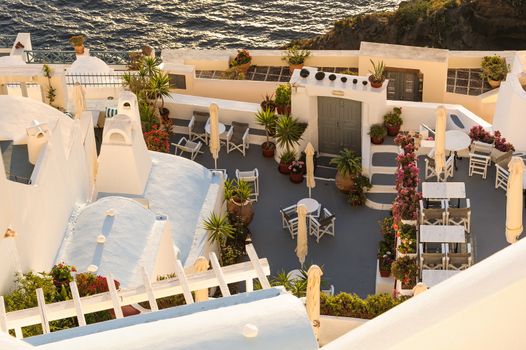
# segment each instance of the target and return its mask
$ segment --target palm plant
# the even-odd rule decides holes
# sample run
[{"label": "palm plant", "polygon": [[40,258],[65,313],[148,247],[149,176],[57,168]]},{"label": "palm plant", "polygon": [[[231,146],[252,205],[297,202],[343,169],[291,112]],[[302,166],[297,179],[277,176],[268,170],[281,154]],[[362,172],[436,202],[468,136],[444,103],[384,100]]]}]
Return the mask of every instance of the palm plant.
[{"label": "palm plant", "polygon": [[261,110],[256,113],[256,119],[257,123],[265,128],[266,138],[267,139],[266,144],[268,148],[271,143],[270,140],[270,135],[275,133],[277,118],[276,114],[270,109]]},{"label": "palm plant", "polygon": [[209,218],[204,221],[203,225],[204,229],[208,231],[209,235],[208,240],[212,243],[220,243],[225,240],[233,238],[235,234],[235,229],[230,223],[226,215],[221,216],[212,212]]},{"label": "palm plant", "polygon": [[337,156],[330,161],[331,164],[336,165],[337,171],[343,176],[349,175],[354,176],[361,173],[362,168],[361,161],[361,157],[359,156],[353,151],[349,149],[345,148],[346,149],[341,150],[338,156]]},{"label": "palm plant", "polygon": [[149,87],[148,91],[150,95],[154,98],[154,110],[158,99],[162,100],[161,101],[161,109],[165,108],[164,107],[164,97],[171,97],[170,90],[170,79],[167,73],[158,71],[154,75],[150,77],[149,83]]},{"label": "palm plant", "polygon": [[291,151],[292,148],[298,145],[308,124],[300,122],[297,118],[294,118],[289,115],[285,115],[279,117],[276,123],[276,133],[275,137],[277,142],[280,147],[284,147],[287,151]]},{"label": "palm plant", "polygon": [[371,58],[370,61],[373,67],[373,71],[369,71],[370,75],[369,80],[373,86],[374,87],[380,87],[385,80],[384,70],[385,72],[385,66],[383,61],[379,61],[378,63],[375,63]]}]

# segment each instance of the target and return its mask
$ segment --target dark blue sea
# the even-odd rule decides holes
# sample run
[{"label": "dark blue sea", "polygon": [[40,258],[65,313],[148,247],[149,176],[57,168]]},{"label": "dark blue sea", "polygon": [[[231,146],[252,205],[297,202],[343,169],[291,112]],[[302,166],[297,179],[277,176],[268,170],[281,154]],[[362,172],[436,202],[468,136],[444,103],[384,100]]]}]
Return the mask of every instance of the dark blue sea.
[{"label": "dark blue sea", "polygon": [[336,0],[319,1],[251,0],[204,0],[188,1],[164,0],[0,0],[0,34],[15,34],[19,32],[28,32],[32,34],[34,48],[64,48],[68,46],[67,40],[70,36],[81,33],[88,37],[87,45],[101,49],[136,49],[147,43],[156,48],[175,48],[186,47],[209,48],[277,48],[293,39],[306,38],[322,33],[331,28],[334,21],[359,12],[391,9],[401,1],[354,0],[350,1]]}]

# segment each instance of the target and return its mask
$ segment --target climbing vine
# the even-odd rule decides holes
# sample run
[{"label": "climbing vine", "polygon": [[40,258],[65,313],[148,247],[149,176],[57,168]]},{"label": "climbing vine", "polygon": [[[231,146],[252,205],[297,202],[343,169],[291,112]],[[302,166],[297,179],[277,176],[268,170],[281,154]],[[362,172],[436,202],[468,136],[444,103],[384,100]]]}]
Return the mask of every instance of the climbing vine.
[{"label": "climbing vine", "polygon": [[50,105],[53,106],[53,104],[56,98],[56,88],[53,87],[51,83],[52,71],[51,67],[49,65],[45,64],[43,66],[43,72],[44,76],[48,79],[48,88],[47,95],[46,95]]}]

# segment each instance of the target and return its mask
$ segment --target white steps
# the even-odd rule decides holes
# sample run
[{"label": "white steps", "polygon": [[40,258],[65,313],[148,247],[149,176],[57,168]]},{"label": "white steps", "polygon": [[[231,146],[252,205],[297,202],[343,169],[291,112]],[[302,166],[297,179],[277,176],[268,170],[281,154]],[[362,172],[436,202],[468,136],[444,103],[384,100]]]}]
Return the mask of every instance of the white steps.
[{"label": "white steps", "polygon": [[[370,162],[370,179],[374,179],[373,175],[377,174],[394,175],[397,169],[397,166],[391,166],[373,165],[373,157],[375,153],[383,153],[392,154],[394,159],[399,152],[399,147],[395,145],[371,145]],[[392,185],[380,184],[376,184],[372,181],[372,188],[367,192],[373,194],[396,194],[397,192],[393,183]],[[367,198],[366,202],[366,206],[378,210],[391,210],[392,206],[392,203],[380,203]]]},{"label": "white steps", "polygon": [[373,185],[371,189],[367,192],[370,193],[397,193],[397,192],[394,185]]}]

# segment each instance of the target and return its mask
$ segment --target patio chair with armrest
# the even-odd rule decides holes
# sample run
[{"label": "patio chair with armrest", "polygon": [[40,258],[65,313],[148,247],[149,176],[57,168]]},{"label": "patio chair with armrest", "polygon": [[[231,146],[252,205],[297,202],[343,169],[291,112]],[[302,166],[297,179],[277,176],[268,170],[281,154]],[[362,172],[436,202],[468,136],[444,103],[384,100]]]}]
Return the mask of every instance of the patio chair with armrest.
[{"label": "patio chair with armrest", "polygon": [[318,217],[312,216],[314,215],[309,215],[309,226],[310,234],[315,236],[318,244],[320,239],[320,238],[326,234],[328,234],[334,237],[335,235],[335,216],[327,208],[323,208],[320,212]]},{"label": "patio chair with armrest", "polygon": [[466,251],[461,253],[455,252],[451,252],[449,247],[446,244],[446,269],[451,270],[465,270],[473,264],[473,259],[471,245],[469,242],[465,244],[466,246]]},{"label": "patio chair with armrest", "polygon": [[471,233],[470,232],[471,212],[470,201],[468,197],[466,200],[466,208],[456,208],[447,206],[447,225],[463,225],[467,233]]},{"label": "patio chair with armrest", "polygon": [[447,158],[444,169],[438,177],[435,170],[435,160],[426,155],[425,162],[425,180],[436,176],[438,181],[446,181],[448,177],[454,177],[454,155],[452,154]]},{"label": "patio chair with armrest", "polygon": [[231,126],[228,132],[226,137],[227,145],[227,153],[229,153],[233,150],[236,149],[241,152],[245,157],[246,151],[249,147],[248,139],[249,131],[249,123],[241,123],[233,121]]},{"label": "patio chair with armrest", "polygon": [[334,296],[335,290],[334,285],[330,285],[329,289],[323,290],[321,290],[321,294],[322,293],[328,296]]},{"label": "patio chair with armrest", "polygon": [[202,144],[199,140],[197,143],[192,141],[187,140],[185,137],[182,137],[177,144],[173,143],[171,144],[175,147],[174,154],[182,156],[185,152],[190,154],[190,158],[191,160],[195,160],[196,156],[198,155],[200,150],[202,146]]},{"label": "patio chair with armrest", "polygon": [[292,240],[297,235],[298,229],[298,225],[297,206],[293,205],[286,208],[280,209],[280,211],[282,222],[282,229],[286,229],[290,232]]},{"label": "patio chair with armrest", "polygon": [[482,175],[483,179],[486,179],[488,166],[491,164],[491,153],[493,146],[489,144],[477,141],[474,141],[471,146],[469,156],[470,156],[469,169],[469,176],[472,176],[474,174]]},{"label": "patio chair with armrest", "polygon": [[[423,204],[423,200],[419,200],[420,210],[419,220],[421,225],[445,225],[447,222],[447,212],[445,208],[424,208]],[[440,202],[443,204],[443,201]]]},{"label": "patio chair with armrest", "polygon": [[495,159],[495,166],[496,174],[495,189],[501,188],[505,191],[507,191],[507,186],[509,175],[508,165],[513,155],[513,151],[510,151],[503,154]]},{"label": "patio chair with armrest", "polygon": [[194,111],[192,116],[188,125],[188,133],[189,141],[193,141],[199,139],[206,144],[208,143],[208,135],[205,129],[206,124],[210,116],[208,112],[202,112]]},{"label": "patio chair with armrest", "polygon": [[420,256],[420,264],[421,270],[442,270],[446,268],[446,257],[444,254],[440,253],[422,253]]},{"label": "patio chair with armrest", "polygon": [[256,201],[258,200],[259,192],[259,173],[257,168],[253,169],[255,170],[247,171],[240,171],[236,168],[236,175],[237,179],[242,180],[248,183],[252,188],[252,192],[250,197],[251,201]]}]

